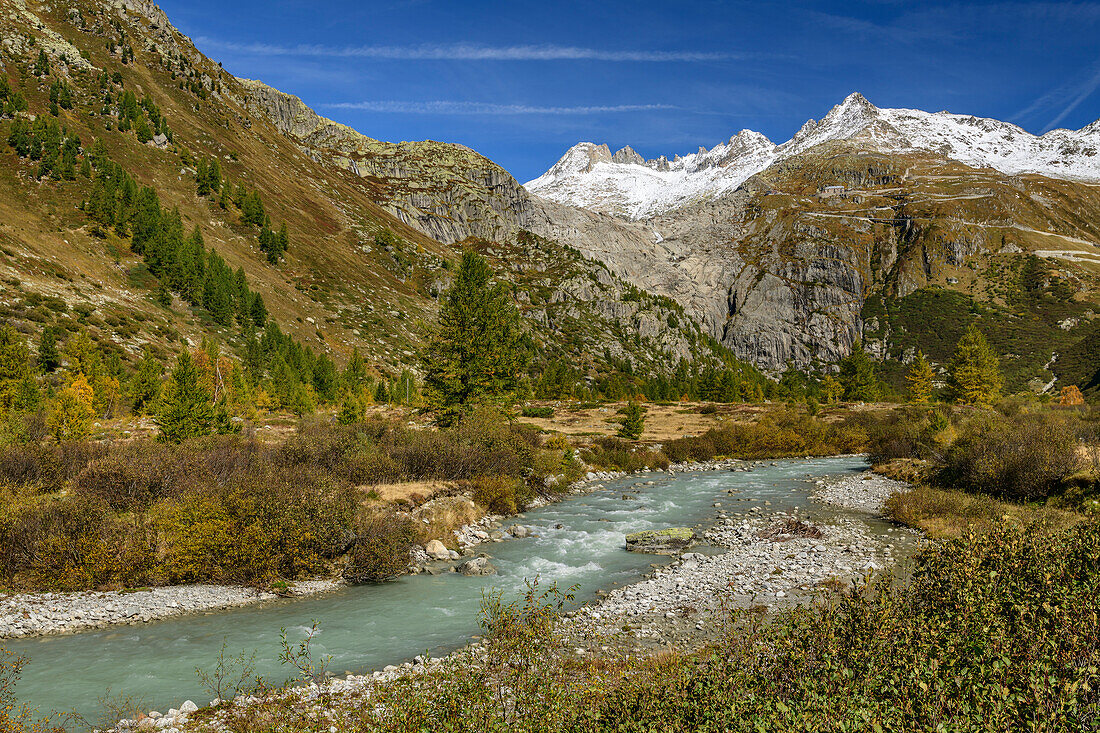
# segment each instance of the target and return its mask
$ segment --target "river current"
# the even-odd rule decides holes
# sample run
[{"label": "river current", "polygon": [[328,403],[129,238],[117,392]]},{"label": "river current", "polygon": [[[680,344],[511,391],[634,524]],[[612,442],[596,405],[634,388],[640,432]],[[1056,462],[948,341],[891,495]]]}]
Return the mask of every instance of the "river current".
[{"label": "river current", "polygon": [[[499,574],[483,577],[464,577],[454,573],[408,576],[384,584],[350,587],[314,598],[279,600],[244,608],[69,635],[6,641],[4,646],[31,659],[16,690],[18,698],[42,711],[76,712],[95,722],[104,713],[103,696],[128,697],[144,708],[165,711],[189,698],[202,706],[210,701],[195,675],[196,668],[212,669],[224,642],[228,654],[256,653],[256,672],[268,681],[281,682],[292,672],[278,663],[280,629],[286,628],[291,641],[300,640],[315,620],[321,630],[314,643],[316,654],[333,656],[329,668],[334,674],[359,673],[407,660],[426,651],[435,656],[465,645],[478,631],[478,614],[483,593],[495,589],[513,596],[523,591],[525,579],[539,578],[542,585],[556,582],[562,589],[577,585],[577,602],[591,601],[598,590],[634,582],[663,557],[625,552],[623,539],[628,532],[672,526],[710,525],[716,517],[714,502],[721,501],[727,511],[816,511],[809,499],[815,478],[864,470],[866,462],[856,457],[763,462],[750,470],[639,474],[608,482],[603,488],[527,512],[513,521],[530,527],[537,536],[482,545],[479,550],[488,553]],[[725,492],[737,488],[736,503]]]}]

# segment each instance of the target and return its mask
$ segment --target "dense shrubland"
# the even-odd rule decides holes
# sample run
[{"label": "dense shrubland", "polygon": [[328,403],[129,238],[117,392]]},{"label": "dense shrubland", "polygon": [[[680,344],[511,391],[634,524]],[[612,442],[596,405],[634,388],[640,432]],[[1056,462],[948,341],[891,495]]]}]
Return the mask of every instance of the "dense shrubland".
[{"label": "dense shrubland", "polygon": [[282,444],[266,444],[248,436],[226,435],[174,444],[140,441],[109,445],[82,443],[11,445],[0,452],[0,572],[8,587],[72,589],[206,581],[263,584],[336,570],[348,551],[349,575],[359,578],[384,578],[405,566],[412,541],[424,541],[390,510],[367,501],[367,487],[380,483],[433,480],[469,482],[476,499],[491,510],[515,512],[539,491],[546,491],[549,476],[575,477],[578,469],[570,453],[559,445],[546,445],[535,431],[503,421],[498,413],[479,410],[448,430],[416,429],[379,417],[351,427],[309,423]]},{"label": "dense shrubland", "polygon": [[826,420],[797,409],[787,409],[763,415],[757,422],[732,424],[709,430],[702,435],[675,439],[664,444],[664,451],[670,460],[677,462],[708,460],[715,457],[732,457],[744,459],[843,454],[863,451],[869,430],[879,419],[872,414],[855,412],[843,414],[836,419]]},{"label": "dense shrubland", "polygon": [[1086,499],[1096,492],[1100,474],[1100,415],[1093,409],[1045,405],[1036,400],[1005,399],[998,403],[996,409],[954,408],[945,405],[901,408],[890,413],[869,433],[868,450],[874,463],[887,463],[901,459],[921,460],[924,480],[941,489],[952,489],[1013,502],[1045,502],[1087,510]]},{"label": "dense shrubland", "polygon": [[629,441],[615,437],[602,437],[594,440],[582,450],[581,457],[584,461],[598,468],[629,472],[650,469],[663,470],[669,466],[670,461],[666,452],[638,446]]}]

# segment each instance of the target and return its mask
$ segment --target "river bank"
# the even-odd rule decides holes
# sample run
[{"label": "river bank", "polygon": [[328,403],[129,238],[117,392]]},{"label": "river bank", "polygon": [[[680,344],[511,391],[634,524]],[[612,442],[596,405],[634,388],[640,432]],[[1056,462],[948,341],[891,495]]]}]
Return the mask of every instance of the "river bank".
[{"label": "river bank", "polygon": [[[851,511],[854,506],[871,517],[881,510],[881,501],[898,487],[896,482],[886,483],[864,473],[817,481],[809,492],[821,508],[795,511],[755,511],[762,502],[735,512],[738,489],[719,489],[712,495],[713,521],[707,521],[703,546],[690,550],[668,564],[655,567],[640,580],[605,592],[586,606],[568,613],[557,629],[566,652],[584,656],[639,654],[693,648],[722,633],[722,608],[779,609],[814,599],[827,589],[840,587],[868,574],[884,571],[909,552],[918,537],[914,532],[873,519],[869,523]],[[307,685],[276,693],[292,705],[308,711],[312,700],[323,698],[336,705],[364,699],[376,683],[427,669],[440,661],[420,658],[413,662],[388,666],[371,674],[353,674],[319,685]],[[249,715],[266,703],[263,699],[245,697],[223,706],[215,717]],[[152,729],[152,721],[126,721],[120,730]],[[476,642],[455,653],[478,655],[480,646]],[[161,719],[160,726],[176,727],[185,721]],[[645,477],[639,477],[635,491],[650,483]],[[622,501],[627,503],[631,485],[623,489]],[[735,462],[735,468],[752,468],[747,462]]]},{"label": "river bank", "polygon": [[[811,602],[824,592],[850,586],[854,581],[885,571],[913,549],[921,533],[901,526],[884,526],[876,533],[865,520],[836,512],[823,512],[820,517],[780,512],[762,514],[753,511],[726,516],[721,511],[716,523],[702,535],[706,546],[722,550],[717,555],[688,551],[671,564],[655,568],[649,578],[606,594],[601,601],[575,611],[565,627],[579,653],[606,652],[611,638],[620,652],[632,653],[694,646],[722,631],[714,619],[723,609],[740,608],[778,609]],[[880,518],[886,499],[895,492],[908,490],[909,485],[867,471],[858,475],[817,479],[810,498],[823,505]]]},{"label": "river bank", "polygon": [[[142,624],[189,614],[213,613],[290,597],[305,597],[333,591],[344,586],[342,579],[321,578],[291,583],[279,593],[238,585],[195,584],[109,591],[18,593],[0,595],[0,640],[76,633],[115,626]],[[413,548],[408,573],[436,573],[454,571],[457,565],[474,557],[480,545],[524,535],[521,523],[505,530],[502,515],[484,514],[480,518],[453,531],[454,541],[460,551],[432,558],[421,545]],[[626,476],[623,472],[591,471],[565,491],[536,503],[531,508],[603,488],[607,482]],[[748,461],[713,461],[704,463],[689,463],[670,466],[669,472],[717,470],[747,470]]]},{"label": "river bank", "polygon": [[137,624],[189,614],[216,612],[288,596],[310,596],[335,590],[342,584],[333,580],[312,580],[290,584],[283,595],[248,587],[200,584],[169,586],[118,591],[101,591],[66,593],[31,593],[0,596],[0,638],[17,638],[72,633],[121,625]]}]

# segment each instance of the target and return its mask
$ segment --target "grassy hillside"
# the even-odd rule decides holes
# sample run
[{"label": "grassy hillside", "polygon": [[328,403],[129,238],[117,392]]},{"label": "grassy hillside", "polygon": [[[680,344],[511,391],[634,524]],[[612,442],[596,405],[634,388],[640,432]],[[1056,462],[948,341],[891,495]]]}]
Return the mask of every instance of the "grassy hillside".
[{"label": "grassy hillside", "polygon": [[[297,100],[257,83],[235,79],[197,51],[153,3],[128,2],[119,7],[89,0],[61,6],[31,3],[0,17],[5,43],[0,58],[4,113],[0,119],[0,275],[5,281],[0,305],[6,319],[33,340],[45,325],[66,332],[84,329],[132,362],[148,344],[165,354],[209,338],[233,346],[241,339],[235,324],[220,324],[150,270],[149,258],[135,250],[130,224],[100,227],[94,219],[100,166],[85,164],[99,156],[116,164],[141,188],[154,189],[165,214],[178,210],[184,235],[198,228],[207,249],[216,251],[231,271],[241,270],[251,291],[259,293],[273,321],[298,342],[342,364],[357,347],[377,373],[394,375],[413,365],[461,247],[482,247],[472,233],[507,239],[493,212],[511,205],[498,200],[492,180],[512,177],[470,149],[441,143],[383,143],[320,119]],[[709,350],[690,323],[670,327],[666,313],[656,352],[638,334],[637,307],[615,314],[600,304],[621,294],[625,284],[617,282],[600,296],[569,297],[571,317],[563,328],[545,314],[553,297],[518,295],[538,326],[537,340],[575,357],[573,367],[580,382],[606,371],[670,368],[664,357],[671,348],[679,358],[708,357]],[[54,124],[72,149],[71,166],[59,141],[56,168],[43,164],[54,153],[5,144],[22,127],[40,126],[36,141]],[[561,249],[542,241],[495,259],[504,278],[535,269]],[[284,256],[271,262],[264,249],[264,227],[276,232],[285,224],[289,242]],[[306,142],[342,151],[339,165],[312,153]],[[581,341],[576,322],[591,323],[594,331]],[[215,164],[219,179],[212,192],[204,182]],[[621,361],[614,365],[591,356],[606,350]],[[428,226],[428,221],[458,221],[461,208],[461,227]],[[246,199],[252,197],[263,205],[259,219]],[[558,284],[544,277],[537,289],[553,290]],[[172,291],[170,299],[157,295],[163,285]],[[570,276],[589,266],[577,261]]]}]

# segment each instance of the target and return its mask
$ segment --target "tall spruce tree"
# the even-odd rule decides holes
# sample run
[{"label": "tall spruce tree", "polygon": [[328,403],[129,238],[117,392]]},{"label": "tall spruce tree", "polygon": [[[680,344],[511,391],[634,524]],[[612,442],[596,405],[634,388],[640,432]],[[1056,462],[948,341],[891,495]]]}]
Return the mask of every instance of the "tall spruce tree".
[{"label": "tall spruce tree", "polygon": [[327,403],[335,402],[337,396],[338,376],[335,365],[326,354],[321,354],[317,359],[312,374],[312,380],[314,389],[320,401]]},{"label": "tall spruce tree", "polygon": [[638,440],[642,435],[644,430],[645,412],[645,408],[639,403],[631,399],[619,412],[622,416],[620,420],[620,427],[617,433],[618,437],[630,440]]},{"label": "tall spruce tree", "polygon": [[44,373],[53,373],[61,364],[61,357],[57,345],[57,334],[53,327],[46,327],[43,331],[39,344],[37,359],[39,369]]},{"label": "tall spruce tree", "polygon": [[843,399],[852,402],[868,402],[876,400],[880,395],[879,383],[876,376],[875,363],[863,348],[860,341],[856,341],[853,345],[851,353],[840,362],[839,381],[843,388]]},{"label": "tall spruce tree", "polygon": [[186,439],[212,434],[214,426],[214,412],[211,395],[201,383],[199,371],[190,353],[184,352],[179,357],[166,388],[160,407],[155,419],[160,429],[159,440],[166,442],[181,442]]},{"label": "tall spruce tree", "polygon": [[134,413],[140,415],[148,414],[154,407],[160,395],[161,389],[161,379],[163,368],[160,361],[156,359],[150,349],[145,348],[142,358],[131,382],[130,387]]},{"label": "tall spruce tree", "polygon": [[353,347],[352,353],[341,376],[342,387],[345,392],[352,394],[357,394],[361,392],[367,380],[368,375],[366,365],[357,347]]},{"label": "tall spruce tree", "polygon": [[485,260],[473,252],[465,252],[454,282],[445,294],[439,315],[438,328],[423,357],[428,404],[437,410],[441,422],[449,423],[473,406],[486,403],[500,403],[514,397],[531,358],[521,326],[519,311],[511,300],[506,285],[492,282],[492,270]]},{"label": "tall spruce tree", "polygon": [[[34,380],[30,351],[23,336],[10,325],[0,326],[0,414],[13,409],[25,409],[37,399],[37,386]],[[33,389],[34,398],[28,398]]]},{"label": "tall spruce tree", "polygon": [[965,404],[990,404],[999,398],[1003,385],[1003,378],[1000,371],[998,358],[982,332],[972,323],[958,343],[949,371],[948,385],[949,393],[955,401]]}]

